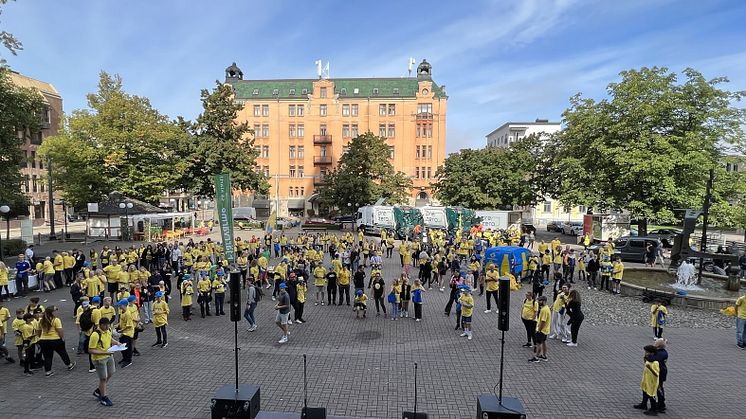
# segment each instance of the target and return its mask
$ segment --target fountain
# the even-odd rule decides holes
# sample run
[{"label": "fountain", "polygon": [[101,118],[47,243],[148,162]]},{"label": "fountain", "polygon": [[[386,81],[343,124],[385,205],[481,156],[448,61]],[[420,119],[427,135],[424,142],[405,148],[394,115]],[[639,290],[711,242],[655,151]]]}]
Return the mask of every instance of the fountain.
[{"label": "fountain", "polygon": [[670,285],[680,291],[679,294],[687,294],[681,291],[702,290],[702,288],[697,285],[697,273],[694,265],[688,261],[683,261],[678,268],[676,275],[676,282]]}]

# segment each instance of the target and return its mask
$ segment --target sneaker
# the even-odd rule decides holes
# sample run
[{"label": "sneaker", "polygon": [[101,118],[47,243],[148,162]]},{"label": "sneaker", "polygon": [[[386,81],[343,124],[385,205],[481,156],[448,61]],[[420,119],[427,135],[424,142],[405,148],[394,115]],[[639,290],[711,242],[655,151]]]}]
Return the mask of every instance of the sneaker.
[{"label": "sneaker", "polygon": [[525,343],[527,344],[523,344],[522,347],[530,347],[532,346],[531,343]]},{"label": "sneaker", "polygon": [[98,399],[102,398],[100,396],[100,391],[97,387],[93,392],[93,396]]},{"label": "sneaker", "polygon": [[490,309],[486,309],[488,310],[484,310],[484,313],[490,313],[493,311]]},{"label": "sneaker", "polygon": [[74,363],[73,361],[71,364],[67,366],[68,371],[70,371],[74,369],[76,365],[75,361]]},{"label": "sneaker", "polygon": [[100,399],[100,403],[104,406],[110,407],[113,406],[113,402],[107,397],[109,396],[104,396]]},{"label": "sneaker", "polygon": [[292,326],[293,322],[291,319],[290,319],[288,319],[288,324],[291,324]]},{"label": "sneaker", "polygon": [[155,342],[155,343],[150,346],[152,347],[156,347],[154,346],[162,345],[162,342]]},{"label": "sneaker", "polygon": [[656,416],[658,415],[658,411],[654,410],[647,410],[643,412],[644,415],[649,416]]},{"label": "sneaker", "polygon": [[168,345],[167,341],[165,344],[164,342],[161,346],[161,348],[164,348],[168,346]]},{"label": "sneaker", "polygon": [[587,287],[588,290],[592,290],[591,289],[590,285],[589,287]]},{"label": "sneaker", "polygon": [[276,301],[276,297],[274,296],[270,297],[272,298],[272,301]]},{"label": "sneaker", "polygon": [[548,358],[546,356],[542,355],[543,356],[539,356],[539,359],[546,362],[548,361]]},{"label": "sneaker", "polygon": [[568,345],[566,346],[571,347],[577,347],[578,345],[577,343],[573,343],[571,342],[566,344]]},{"label": "sneaker", "polygon": [[33,376],[33,372],[29,371],[25,371],[27,372],[24,372],[24,376],[28,377]]},{"label": "sneaker", "polygon": [[422,320],[420,319],[415,319],[416,322],[420,322]]},{"label": "sneaker", "polygon": [[440,290],[440,292],[444,292],[444,288],[442,287],[438,290]]},{"label": "sneaker", "polygon": [[472,335],[470,334],[468,334],[467,337],[468,340],[472,340]]},{"label": "sneaker", "polygon": [[55,373],[52,371],[47,371],[49,372],[45,372],[45,376],[48,377],[53,376]]},{"label": "sneaker", "polygon": [[540,359],[536,357],[532,357],[532,358],[528,360],[528,362],[533,363],[539,363],[540,361]]},{"label": "sneaker", "polygon": [[317,306],[320,304],[317,302],[315,302],[314,305]]},{"label": "sneaker", "polygon": [[462,337],[466,337],[468,334],[465,332],[464,332],[458,336]]},{"label": "sneaker", "polygon": [[597,291],[597,287],[594,287],[593,290],[596,291]]},{"label": "sneaker", "polygon": [[288,342],[288,340],[287,336],[283,336],[278,342],[279,344],[283,344]]},{"label": "sneaker", "polygon": [[633,408],[641,410],[645,410],[647,408],[646,404],[638,403],[640,404],[633,405]]},{"label": "sneaker", "polygon": [[95,373],[96,371],[96,369],[94,368],[90,369],[89,368],[88,373]]},{"label": "sneaker", "polygon": [[324,302],[321,302],[321,305],[324,306],[325,305]]},{"label": "sneaker", "polygon": [[548,339],[556,339],[557,337],[557,335],[553,334],[552,334],[548,336]]},{"label": "sneaker", "polygon": [[564,343],[569,343],[572,342],[568,339],[562,339],[561,341]]},{"label": "sneaker", "polygon": [[14,359],[10,357],[6,357],[6,362],[9,363],[14,363],[15,361]]},{"label": "sneaker", "polygon": [[126,362],[124,362],[121,364],[121,368],[125,368],[132,365],[132,362],[130,361]]}]

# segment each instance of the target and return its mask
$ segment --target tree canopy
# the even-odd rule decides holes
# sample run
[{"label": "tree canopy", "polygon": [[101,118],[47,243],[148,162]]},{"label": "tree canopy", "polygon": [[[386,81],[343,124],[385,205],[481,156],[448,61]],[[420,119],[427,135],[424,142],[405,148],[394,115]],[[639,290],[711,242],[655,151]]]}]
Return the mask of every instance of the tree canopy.
[{"label": "tree canopy", "polygon": [[402,172],[397,172],[389,160],[389,148],[384,139],[368,132],[350,140],[347,152],[342,155],[338,162],[337,167],[324,177],[325,184],[319,188],[320,200],[328,208],[338,207],[343,209],[348,203],[355,209],[373,203],[380,198],[385,198],[388,204],[402,203],[407,202],[412,185],[411,179]]},{"label": "tree canopy", "polygon": [[[16,55],[18,51],[23,49],[22,43],[12,34],[4,30],[0,31],[0,42],[11,54]],[[6,60],[0,56],[0,67],[4,67]],[[7,4],[9,0],[0,0],[0,6]],[[0,8],[0,16],[2,13],[2,8]]]}]

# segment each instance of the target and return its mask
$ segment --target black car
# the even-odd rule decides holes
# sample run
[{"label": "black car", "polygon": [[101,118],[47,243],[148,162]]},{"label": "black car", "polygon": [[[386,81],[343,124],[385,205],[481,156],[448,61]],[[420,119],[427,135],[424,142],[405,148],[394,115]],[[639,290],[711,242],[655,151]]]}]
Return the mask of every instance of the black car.
[{"label": "black car", "polygon": [[560,221],[552,221],[547,224],[547,228],[546,226],[548,232],[562,232],[564,224]]},{"label": "black car", "polygon": [[618,256],[624,261],[644,263],[645,261],[645,257],[646,245],[649,243],[655,246],[657,243],[657,237],[652,237],[648,236],[642,237],[633,237],[627,236],[614,240],[614,256]]}]

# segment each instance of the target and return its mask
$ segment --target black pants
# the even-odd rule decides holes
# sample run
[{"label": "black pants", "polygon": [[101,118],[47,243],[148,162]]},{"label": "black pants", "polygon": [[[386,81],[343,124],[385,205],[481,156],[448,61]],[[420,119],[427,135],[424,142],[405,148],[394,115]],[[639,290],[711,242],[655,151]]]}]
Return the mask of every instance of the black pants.
[{"label": "black pants", "polygon": [[536,321],[534,320],[529,320],[521,318],[525,327],[527,335],[527,343],[533,343],[534,341],[534,336],[536,329]]},{"label": "black pants", "polygon": [[661,381],[660,380],[659,385],[657,392],[657,397],[658,409],[661,410],[666,408],[665,401],[665,394],[664,385],[665,381]]},{"label": "black pants", "polygon": [[182,316],[186,319],[188,319],[189,318],[191,314],[190,315],[191,306],[182,306]]},{"label": "black pants", "polygon": [[62,271],[60,270],[55,270],[54,277],[53,275],[54,283],[56,288],[59,288],[63,286],[62,277]]},{"label": "black pants", "polygon": [[572,322],[570,326],[571,332],[571,337],[572,343],[577,343],[578,332],[582,323],[584,319],[584,317],[580,317],[580,318],[572,320]]},{"label": "black pants", "polygon": [[215,307],[216,315],[225,315],[224,308],[225,294],[223,293],[217,293],[216,291],[215,296]]},{"label": "black pants", "polygon": [[72,284],[74,282],[74,278],[73,269],[71,268],[66,268],[68,269],[64,269],[65,278],[66,282],[65,284],[68,285]]},{"label": "black pants", "polygon": [[656,338],[662,338],[663,332],[663,328],[661,327],[655,327],[654,330],[654,334]]},{"label": "black pants", "polygon": [[378,313],[383,310],[384,316],[387,312],[386,311],[386,306],[383,295],[379,295],[381,296],[374,296],[375,304],[377,312]]},{"label": "black pants", "polygon": [[166,325],[162,326],[160,326],[155,328],[157,338],[157,342],[160,342],[164,344],[167,343],[168,338],[167,336],[167,332]]},{"label": "black pants", "polygon": [[327,304],[336,304],[337,296],[337,288],[336,284],[334,285],[328,285],[327,288],[327,300],[328,298]]},{"label": "black pants", "polygon": [[28,275],[24,275],[20,277],[15,278],[17,279],[17,293],[21,295],[26,295],[29,289],[28,288]]},{"label": "black pants", "polygon": [[295,308],[294,315],[295,313],[295,320],[301,320],[305,323],[305,319],[303,319],[304,308],[305,302],[297,302]]},{"label": "black pants", "polygon": [[415,320],[416,319],[421,319],[422,317],[422,303],[414,303]]},{"label": "black pants", "polygon": [[0,299],[2,299],[3,294],[3,290],[4,288],[5,292],[6,299],[10,299],[10,295],[8,286],[6,285],[2,285],[4,286],[0,286]]},{"label": "black pants", "polygon": [[453,305],[456,299],[457,291],[452,289],[450,293],[449,300],[445,308],[445,314],[450,316],[450,312]]},{"label": "black pants", "polygon": [[24,351],[24,364],[23,362],[24,368],[24,372],[30,372],[31,368],[34,358],[34,347],[33,345],[29,345]]},{"label": "black pants", "polygon": [[610,277],[602,274],[601,277],[599,288],[601,290],[605,290],[609,291],[609,281]]},{"label": "black pants", "polygon": [[391,248],[387,247],[386,250],[386,257],[391,259],[392,255],[393,248]]},{"label": "black pants", "polygon": [[541,275],[547,280],[549,280],[549,275],[550,265],[542,265],[541,268]]},{"label": "black pants", "polygon": [[654,411],[658,409],[658,405],[655,397],[652,397],[643,391],[643,397],[641,405],[642,403],[646,408],[647,406],[648,399],[650,402],[650,410]]},{"label": "black pants", "polygon": [[339,290],[339,303],[341,306],[344,297],[347,305],[350,305],[350,286],[348,285],[340,285],[338,286]]},{"label": "black pants", "polygon": [[596,281],[598,273],[597,271],[591,271],[593,272],[589,272],[589,286],[596,288]]},{"label": "black pants", "polygon": [[95,369],[95,367],[92,362],[92,358],[90,353],[88,349],[90,341],[90,335],[86,335],[84,342],[83,349],[84,353],[88,354],[89,366],[89,370]]},{"label": "black pants", "polygon": [[133,338],[125,335],[121,335],[119,339],[120,343],[127,344],[127,348],[122,353],[122,363],[128,363],[132,362],[132,358],[133,350],[132,346]]},{"label": "black pants", "polygon": [[44,368],[45,372],[51,371],[54,352],[58,354],[66,366],[72,364],[65,348],[65,342],[61,339],[57,339],[55,340],[40,340],[39,342],[44,360]]},{"label": "black pants", "polygon": [[499,307],[498,298],[498,291],[489,291],[488,289],[486,296],[487,309],[491,311],[491,296],[494,297],[494,300],[497,307]]},{"label": "black pants", "polygon": [[572,283],[574,283],[573,277],[574,275],[574,267],[571,267],[567,265],[563,267],[564,278],[568,281]]},{"label": "black pants", "polygon": [[209,300],[210,296],[208,293],[202,293],[204,294],[200,295],[199,301],[201,316],[204,318],[207,314],[207,316],[211,315],[210,312]]}]

